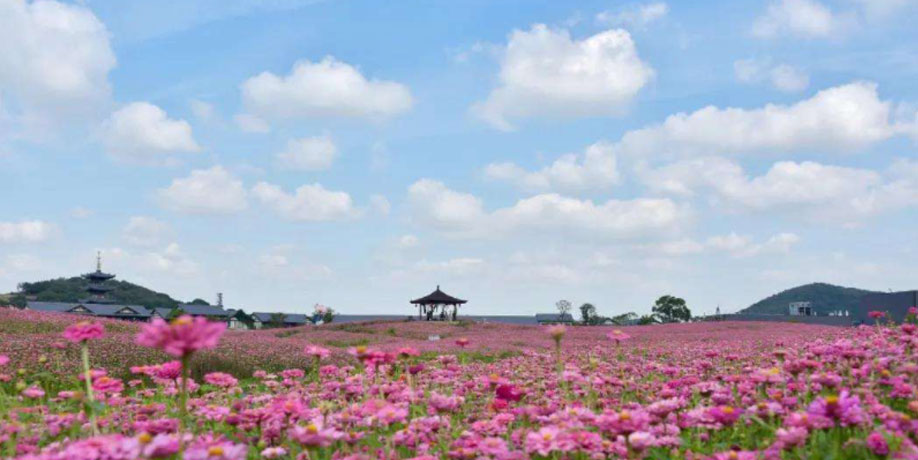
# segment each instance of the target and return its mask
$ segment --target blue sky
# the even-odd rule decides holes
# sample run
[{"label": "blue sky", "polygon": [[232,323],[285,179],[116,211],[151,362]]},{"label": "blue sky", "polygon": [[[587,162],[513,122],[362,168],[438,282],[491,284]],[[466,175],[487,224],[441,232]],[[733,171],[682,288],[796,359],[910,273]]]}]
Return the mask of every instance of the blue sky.
[{"label": "blue sky", "polygon": [[468,313],[525,314],[552,310],[557,299],[595,303],[601,313],[646,312],[663,293],[683,296],[696,313],[736,310],[781,289],[816,280],[873,289],[913,289],[918,215],[918,41],[912,26],[918,17],[918,2],[910,0],[778,0],[723,2],[476,1],[471,2],[249,1],[131,1],[35,2],[0,0],[0,144],[0,291],[13,290],[19,282],[86,272],[101,249],[107,271],[182,299],[225,297],[227,304],[249,310],[303,311],[320,302],[346,313],[411,313],[407,301],[440,286],[453,295],[469,299]]}]

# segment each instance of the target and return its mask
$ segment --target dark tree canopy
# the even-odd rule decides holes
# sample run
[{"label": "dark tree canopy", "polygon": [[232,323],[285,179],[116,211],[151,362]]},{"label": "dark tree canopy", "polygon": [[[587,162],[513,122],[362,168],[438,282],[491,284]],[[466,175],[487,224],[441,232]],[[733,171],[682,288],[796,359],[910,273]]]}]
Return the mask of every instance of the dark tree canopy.
[{"label": "dark tree canopy", "polygon": [[[55,302],[78,302],[83,300],[87,297],[86,288],[90,282],[86,279],[81,277],[73,277],[71,278],[61,278],[43,281],[20,283],[19,288],[22,295],[38,301]],[[137,305],[149,308],[173,308],[181,303],[169,296],[126,281],[118,280],[110,280],[105,283],[114,289],[107,296],[115,303],[130,305]]]},{"label": "dark tree canopy", "polygon": [[658,299],[652,309],[654,315],[658,317],[661,322],[668,323],[689,321],[691,318],[691,313],[684,299],[669,295],[664,295]]},{"label": "dark tree canopy", "polygon": [[190,302],[190,304],[197,305],[210,305],[208,301],[198,298],[196,298]]},{"label": "dark tree canopy", "polygon": [[594,324],[598,318],[596,308],[591,303],[585,303],[580,306],[581,317],[583,324]]}]

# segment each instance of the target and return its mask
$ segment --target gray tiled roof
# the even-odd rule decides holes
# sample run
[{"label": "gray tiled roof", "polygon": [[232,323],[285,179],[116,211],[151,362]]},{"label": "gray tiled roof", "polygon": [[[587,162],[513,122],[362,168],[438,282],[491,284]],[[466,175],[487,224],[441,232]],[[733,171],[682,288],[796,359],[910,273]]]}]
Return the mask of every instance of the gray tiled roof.
[{"label": "gray tiled roof", "polygon": [[[302,314],[280,313],[284,315],[284,322],[287,324],[306,324],[307,322],[311,322],[308,315]],[[272,320],[272,316],[279,313],[264,312],[256,312],[251,315],[259,321],[263,323],[270,323]]]},{"label": "gray tiled roof", "polygon": [[31,301],[27,303],[27,308],[38,311],[67,313],[79,307],[83,307],[91,314],[96,316],[117,317],[149,317],[150,313],[147,309],[141,306],[108,304],[82,303],[46,302],[33,302]]},{"label": "gray tiled roof", "polygon": [[223,309],[223,307],[215,305],[180,304],[179,308],[186,313],[193,316],[200,316],[223,317],[230,316],[231,313]]},{"label": "gray tiled roof", "polygon": [[46,302],[29,301],[27,304],[27,308],[32,310],[50,312],[65,312],[70,309],[77,305],[73,303],[53,302]]},{"label": "gray tiled roof", "polygon": [[565,314],[551,313],[545,313],[541,314],[537,314],[535,315],[537,322],[572,322],[573,318],[570,314],[566,313]]}]

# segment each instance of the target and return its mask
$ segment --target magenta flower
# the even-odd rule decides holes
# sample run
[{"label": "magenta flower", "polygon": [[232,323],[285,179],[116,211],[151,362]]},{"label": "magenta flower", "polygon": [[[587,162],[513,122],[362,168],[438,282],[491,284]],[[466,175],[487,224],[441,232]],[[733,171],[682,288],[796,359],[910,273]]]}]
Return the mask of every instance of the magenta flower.
[{"label": "magenta flower", "polygon": [[631,338],[631,336],[627,334],[620,330],[616,329],[606,334],[606,337],[617,344],[619,344],[622,342]]},{"label": "magenta flower", "polygon": [[239,381],[231,375],[226,373],[218,372],[213,372],[205,375],[204,377],[204,381],[212,385],[224,388],[228,388],[236,386]]},{"label": "magenta flower", "polygon": [[202,317],[193,317],[184,315],[168,323],[159,318],[154,319],[152,323],[145,325],[136,338],[137,343],[141,345],[160,349],[170,355],[177,357],[185,357],[198,350],[215,348],[226,327],[225,323],[210,322]]},{"label": "magenta flower", "polygon": [[180,361],[175,360],[164,363],[154,367],[152,371],[152,375],[160,379],[175,380],[181,376],[182,366]]},{"label": "magenta flower", "polygon": [[6,365],[10,362],[10,358],[6,355],[2,354],[0,354],[0,367],[2,367]]},{"label": "magenta flower", "polygon": [[470,342],[468,338],[463,337],[459,337],[455,342],[455,344],[461,348],[464,348],[469,345]]},{"label": "magenta flower", "polygon": [[521,400],[523,396],[523,391],[517,386],[510,384],[503,384],[497,386],[495,390],[496,398],[502,400],[510,402],[517,402]]},{"label": "magenta flower", "polygon": [[889,454],[890,450],[887,442],[885,438],[881,433],[874,431],[866,438],[866,443],[871,452],[879,456],[885,456]]},{"label": "magenta flower", "polygon": [[104,336],[104,326],[100,323],[94,323],[87,321],[82,321],[67,327],[63,333],[63,337],[68,340],[75,343],[81,343],[88,340],[100,338]]},{"label": "magenta flower", "polygon": [[330,352],[328,349],[318,346],[313,345],[309,345],[305,347],[304,352],[308,355],[313,357],[317,360],[323,360],[330,356]]},{"label": "magenta flower", "polygon": [[868,314],[869,317],[873,319],[879,319],[884,317],[885,316],[885,312],[881,311],[870,311]]}]

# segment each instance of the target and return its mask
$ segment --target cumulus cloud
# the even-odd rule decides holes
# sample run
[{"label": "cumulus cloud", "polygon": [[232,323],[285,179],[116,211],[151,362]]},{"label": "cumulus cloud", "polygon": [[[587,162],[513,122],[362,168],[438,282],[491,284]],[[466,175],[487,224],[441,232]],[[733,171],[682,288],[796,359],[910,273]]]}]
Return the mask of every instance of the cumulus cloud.
[{"label": "cumulus cloud", "polygon": [[266,121],[256,116],[249,114],[238,114],[234,116],[234,121],[239,129],[244,132],[261,134],[270,132],[270,126]]},{"label": "cumulus cloud", "polygon": [[557,194],[542,194],[520,200],[512,206],[487,212],[478,198],[470,194],[453,191],[440,182],[423,178],[409,187],[409,197],[415,221],[435,228],[446,234],[462,237],[477,238],[499,237],[515,234],[552,234],[565,233],[596,238],[613,238],[634,237],[650,233],[663,233],[674,230],[682,224],[687,214],[686,210],[668,199],[611,200],[598,204],[591,201],[564,197]]},{"label": "cumulus cloud", "polygon": [[640,29],[646,27],[650,24],[664,17],[668,14],[669,8],[667,4],[663,2],[654,2],[629,6],[616,11],[605,11],[601,12],[596,15],[596,21],[602,24],[613,26],[621,26]]},{"label": "cumulus cloud", "polygon": [[731,160],[718,157],[706,157],[678,162],[644,173],[642,179],[647,186],[658,191],[686,196],[702,191],[710,191],[720,200],[739,209],[758,210],[778,210],[806,215],[821,219],[840,220],[844,223],[851,223],[865,217],[892,210],[918,205],[918,174],[908,172],[918,163],[910,160],[900,160],[885,174],[874,170],[826,165],[808,161],[803,162],[783,161],[775,163],[764,175],[749,178],[740,165]]},{"label": "cumulus cloud", "polygon": [[755,84],[766,82],[779,91],[788,92],[798,92],[807,88],[809,84],[809,76],[803,71],[787,64],[781,64],[773,65],[770,60],[742,59],[734,62],[734,72],[738,81],[745,83]]},{"label": "cumulus cloud", "polygon": [[85,6],[48,1],[0,0],[0,64],[0,93],[4,93],[4,104],[9,108],[15,105],[25,118],[50,118],[55,119],[91,114],[107,103],[110,93],[108,73],[115,65],[116,59],[109,42],[109,34],[104,24]]},{"label": "cumulus cloud", "polygon": [[113,113],[102,125],[102,135],[108,153],[115,158],[142,163],[162,163],[174,154],[200,151],[200,147],[193,138],[191,126],[187,121],[171,119],[161,108],[147,102],[133,102]]},{"label": "cumulus cloud", "polygon": [[163,250],[157,251],[150,251],[132,256],[134,264],[143,270],[157,272],[168,273],[183,276],[190,276],[198,273],[198,264],[184,253],[177,243],[169,243]]},{"label": "cumulus cloud", "polygon": [[407,234],[400,237],[397,243],[398,248],[403,249],[407,249],[417,247],[420,243],[420,239],[416,236],[411,234]]},{"label": "cumulus cloud", "polygon": [[262,118],[273,119],[334,116],[379,119],[395,116],[406,112],[412,107],[413,99],[408,88],[402,84],[391,81],[368,79],[355,67],[331,57],[327,57],[320,62],[300,61],[294,65],[289,75],[279,76],[269,72],[264,72],[245,81],[241,86],[243,102],[250,113]]},{"label": "cumulus cloud", "polygon": [[601,142],[587,147],[583,154],[567,154],[560,157],[550,165],[536,171],[528,171],[517,165],[509,162],[489,164],[485,169],[485,175],[491,179],[509,182],[522,189],[531,191],[552,190],[560,190],[577,191],[589,189],[603,189],[619,183],[620,177],[612,145]]},{"label": "cumulus cloud", "polygon": [[183,213],[194,214],[227,214],[239,212],[247,208],[247,194],[241,180],[236,178],[221,166],[215,166],[209,169],[203,169],[193,170],[188,177],[174,179],[169,186],[157,191],[157,198],[161,206],[167,209]]},{"label": "cumulus cloud", "polygon": [[608,30],[581,40],[572,39],[568,31],[561,29],[552,29],[542,24],[536,24],[528,31],[514,30],[502,55],[499,77],[500,83],[490,94],[486,100],[473,106],[472,111],[494,127],[504,130],[513,130],[512,119],[540,116],[563,117],[603,116],[621,114],[625,107],[653,76],[653,70],[640,59],[630,34],[624,30]]},{"label": "cumulus cloud", "polygon": [[43,221],[37,220],[26,220],[28,221],[10,222],[4,222],[0,221],[0,243],[33,243],[42,242],[48,239],[51,235],[54,229],[53,225]]},{"label": "cumulus cloud", "polygon": [[258,256],[256,268],[261,275],[276,279],[281,279],[291,281],[311,281],[330,278],[334,271],[327,265],[301,260],[292,253],[289,247],[278,246]]},{"label": "cumulus cloud", "polygon": [[323,170],[330,168],[337,154],[337,148],[331,137],[327,135],[310,137],[289,140],[284,150],[275,156],[280,166],[287,169],[304,171]]},{"label": "cumulus cloud", "polygon": [[168,224],[154,218],[146,216],[135,216],[130,218],[128,223],[124,228],[122,233],[125,239],[131,244],[139,246],[153,246],[159,244],[162,239],[171,234],[171,230]]},{"label": "cumulus cloud", "polygon": [[838,35],[846,31],[854,25],[855,18],[849,14],[839,14],[834,12],[827,6],[815,0],[774,0],[767,8],[764,14],[756,19],[752,27],[752,35],[762,38],[772,38],[789,34],[804,38],[824,38]]},{"label": "cumulus cloud", "polygon": [[798,235],[791,233],[780,233],[772,236],[767,240],[757,244],[751,237],[734,233],[724,235],[719,235],[708,238],[706,245],[710,248],[728,253],[734,257],[750,257],[765,253],[788,253],[793,245],[797,244],[800,240]]},{"label": "cumulus cloud", "polygon": [[790,105],[768,104],[761,108],[754,109],[706,107],[693,112],[670,115],[662,123],[625,133],[616,148],[635,156],[690,156],[699,154],[764,152],[775,153],[811,148],[833,149],[843,153],[853,151],[902,133],[903,129],[891,120],[891,103],[878,98],[876,83],[856,82],[823,90],[811,97]]},{"label": "cumulus cloud", "polygon": [[391,209],[391,204],[385,196],[377,194],[375,194],[370,197],[370,209],[380,216],[386,216],[390,213]]},{"label": "cumulus cloud", "polygon": [[279,186],[265,182],[260,182],[252,188],[252,194],[263,204],[267,206],[283,218],[292,221],[324,221],[341,220],[356,217],[360,214],[348,193],[341,191],[334,191],[328,190],[318,183],[300,186],[291,194],[287,193]]},{"label": "cumulus cloud", "polygon": [[214,120],[216,113],[213,104],[197,99],[192,99],[189,103],[192,112],[196,118],[204,122],[209,122]]}]

